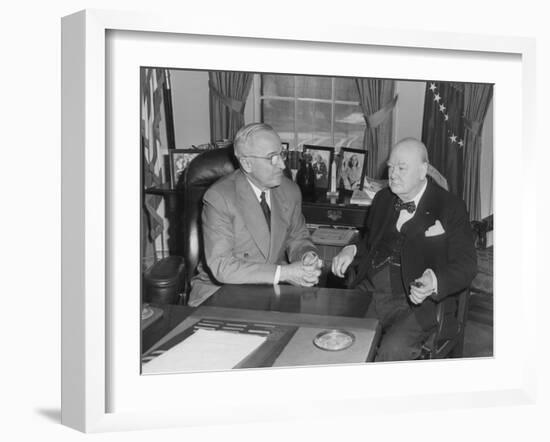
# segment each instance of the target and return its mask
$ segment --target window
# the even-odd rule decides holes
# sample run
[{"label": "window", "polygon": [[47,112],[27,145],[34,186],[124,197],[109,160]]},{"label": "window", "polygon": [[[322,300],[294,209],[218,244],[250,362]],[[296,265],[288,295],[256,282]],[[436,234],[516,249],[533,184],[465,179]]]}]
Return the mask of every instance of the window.
[{"label": "window", "polygon": [[289,142],[290,148],[301,147],[305,144],[325,146],[335,146],[337,151],[342,147],[362,148],[365,124],[359,101],[358,91],[353,78],[303,76],[262,74],[261,79],[260,100],[262,121],[272,126],[279,134],[283,142]]}]

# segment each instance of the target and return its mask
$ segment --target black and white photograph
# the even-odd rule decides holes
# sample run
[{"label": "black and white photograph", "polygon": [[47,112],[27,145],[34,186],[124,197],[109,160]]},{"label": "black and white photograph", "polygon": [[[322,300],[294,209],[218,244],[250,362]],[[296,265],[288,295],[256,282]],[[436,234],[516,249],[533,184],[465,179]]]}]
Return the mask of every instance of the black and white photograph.
[{"label": "black and white photograph", "polygon": [[307,144],[303,146],[303,157],[306,162],[310,164],[313,171],[314,179],[314,187],[320,189],[328,189],[330,186],[330,181],[332,169],[332,162],[335,148],[323,146],[307,145]]},{"label": "black and white photograph", "polygon": [[367,152],[364,150],[343,147],[340,152],[340,163],[339,172],[337,175],[337,184],[347,190],[356,190],[361,188],[366,170],[366,162]]},{"label": "black and white photograph", "polygon": [[[142,88],[142,129],[158,121],[147,109],[163,109],[166,123],[143,133],[159,137],[158,141],[141,136],[145,169],[163,177],[161,157],[169,151],[173,170],[183,167],[188,151],[166,149],[159,140],[174,139],[176,147],[225,141],[221,147],[204,150],[193,162],[193,170],[178,188],[183,197],[177,210],[167,210],[161,201],[171,196],[144,192],[141,258],[144,280],[142,298],[142,374],[239,369],[492,356],[492,262],[493,84],[404,80],[166,69],[144,68]],[[343,191],[360,189],[364,177],[379,182],[372,206],[353,207],[345,198],[328,206],[304,201],[300,207],[299,187],[284,175],[286,151],[302,151],[301,160],[312,168],[316,188],[328,189],[335,174]],[[338,228],[356,229],[363,235],[347,239],[364,250],[361,260],[354,260],[356,248],[314,243],[312,232],[320,223],[324,229],[336,222]],[[169,86],[171,107],[162,102],[165,93],[151,94],[149,89]],[[240,112],[226,112],[228,99],[241,102]],[[334,150],[340,153],[340,169],[332,172]],[[169,226],[182,225],[175,245]],[[364,228],[368,216],[371,230]],[[153,96],[162,101],[148,103]]]},{"label": "black and white photograph", "polygon": [[169,149],[170,167],[170,171],[171,183],[172,189],[175,189],[180,181],[181,174],[182,174],[192,160],[200,153],[196,150],[190,149]]}]

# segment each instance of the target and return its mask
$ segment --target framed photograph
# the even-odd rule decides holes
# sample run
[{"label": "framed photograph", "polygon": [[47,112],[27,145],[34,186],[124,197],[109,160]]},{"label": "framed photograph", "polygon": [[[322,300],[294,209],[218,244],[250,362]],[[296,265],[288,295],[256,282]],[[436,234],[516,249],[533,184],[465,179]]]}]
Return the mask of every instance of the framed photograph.
[{"label": "framed photograph", "polygon": [[171,186],[173,190],[177,187],[180,177],[183,172],[187,167],[192,160],[202,152],[192,149],[170,149],[169,152],[170,176]]},{"label": "framed photograph", "polygon": [[340,151],[339,169],[337,175],[337,186],[338,188],[342,187],[347,190],[351,190],[362,189],[362,186],[366,171],[367,152],[364,150],[342,147]]},{"label": "framed photograph", "polygon": [[[92,10],[69,15],[62,20],[62,176],[62,423],[80,431],[93,432],[208,425],[212,422],[233,424],[290,419],[323,419],[386,414],[405,415],[408,410],[422,411],[506,405],[536,404],[537,334],[533,319],[537,317],[537,279],[522,273],[537,253],[535,235],[529,220],[536,219],[537,191],[531,186],[509,186],[507,178],[529,170],[517,170],[518,156],[530,162],[535,152],[535,45],[533,39],[412,31],[400,31],[344,26],[292,26],[281,22],[263,23],[261,29],[247,17],[229,21],[189,20],[183,24],[178,16]],[[248,72],[291,73],[298,75],[409,79],[491,83],[498,86],[498,100],[494,100],[494,139],[498,141],[495,186],[507,191],[495,193],[495,207],[509,207],[509,201],[521,202],[520,225],[515,217],[500,216],[496,225],[501,239],[513,234],[516,240],[499,243],[495,269],[494,291],[500,295],[494,318],[498,357],[385,364],[355,364],[279,369],[232,370],[168,375],[143,375],[141,371],[140,236],[141,195],[139,106],[140,68],[144,66]],[[311,145],[312,153],[319,153],[330,177],[331,149]],[[324,299],[311,297],[308,308],[313,308]],[[316,109],[304,109],[305,115],[317,115]],[[350,121],[335,119],[338,129]]]},{"label": "framed photograph", "polygon": [[330,186],[330,179],[332,171],[332,165],[334,153],[334,148],[332,147],[309,145],[305,144],[303,147],[303,157],[306,161],[311,163],[314,174],[314,180],[315,188],[322,189],[328,189]]}]

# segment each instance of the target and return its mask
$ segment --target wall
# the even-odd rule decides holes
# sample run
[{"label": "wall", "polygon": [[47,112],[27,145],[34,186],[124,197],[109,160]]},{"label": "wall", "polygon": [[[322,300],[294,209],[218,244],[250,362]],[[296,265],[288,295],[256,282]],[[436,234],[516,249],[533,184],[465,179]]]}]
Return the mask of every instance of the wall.
[{"label": "wall", "polygon": [[208,76],[207,71],[171,70],[173,103],[174,125],[176,148],[181,149],[189,148],[194,145],[210,142],[209,113]]},{"label": "wall", "polygon": [[398,94],[398,99],[394,114],[394,140],[397,141],[407,137],[413,137],[421,140],[422,132],[422,124],[424,105],[425,82],[421,81],[396,81],[396,94]]}]

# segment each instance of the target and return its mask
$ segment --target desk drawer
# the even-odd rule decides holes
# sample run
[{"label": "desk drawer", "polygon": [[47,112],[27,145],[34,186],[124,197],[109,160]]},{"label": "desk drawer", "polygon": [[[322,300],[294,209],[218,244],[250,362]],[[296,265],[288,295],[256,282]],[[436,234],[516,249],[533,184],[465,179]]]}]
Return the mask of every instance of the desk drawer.
[{"label": "desk drawer", "polygon": [[307,223],[312,224],[341,225],[352,226],[360,229],[364,227],[366,216],[368,211],[368,207],[330,206],[304,203],[302,206],[303,213]]}]

